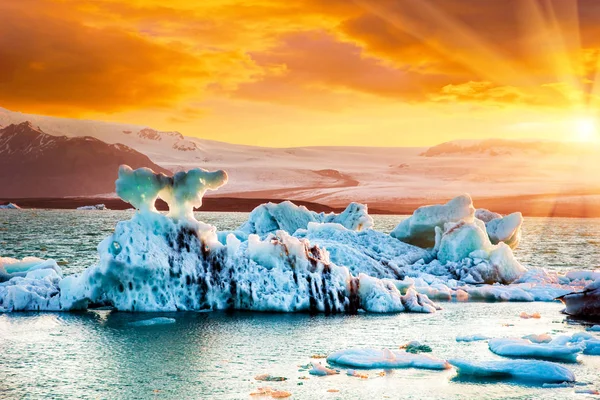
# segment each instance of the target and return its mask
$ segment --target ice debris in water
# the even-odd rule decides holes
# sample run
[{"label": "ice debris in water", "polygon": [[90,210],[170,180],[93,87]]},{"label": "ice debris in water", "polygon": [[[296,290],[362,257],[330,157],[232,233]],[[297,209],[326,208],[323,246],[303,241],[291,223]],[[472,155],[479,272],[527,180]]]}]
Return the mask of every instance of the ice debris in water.
[{"label": "ice debris in water", "polygon": [[318,213],[309,210],[304,206],[298,206],[288,200],[277,204],[270,202],[256,207],[250,214],[248,220],[237,230],[246,234],[256,234],[263,237],[270,233],[274,233],[279,230],[283,230],[293,235],[299,229],[306,229],[311,222],[324,223],[336,223],[350,230],[356,231],[360,231],[372,228],[374,223],[372,218],[368,213],[367,206],[359,203],[350,203],[344,211],[339,214],[331,213],[327,214],[323,213]]},{"label": "ice debris in water", "polygon": [[387,349],[357,348],[359,349],[351,349],[341,350],[333,353],[328,356],[327,361],[333,364],[347,367],[371,369],[378,368],[388,369],[397,368],[414,368],[438,370],[448,369],[451,366],[444,360],[438,359],[427,355],[410,353],[405,351],[394,351]]},{"label": "ice debris in water", "polygon": [[590,327],[587,330],[589,331],[600,332],[600,325],[594,325]]},{"label": "ice debris in water", "polygon": [[485,335],[479,334],[475,334],[471,335],[457,336],[455,340],[458,342],[466,342],[483,341],[491,339],[491,338]]},{"label": "ice debris in water", "polygon": [[551,383],[574,382],[576,377],[571,370],[566,367],[552,362],[532,360],[489,361],[483,361],[477,362],[458,359],[452,359],[448,362],[457,369],[458,376],[468,376],[511,379],[518,380],[541,383]]},{"label": "ice debris in water", "polygon": [[148,326],[161,325],[165,325],[177,323],[175,318],[163,317],[157,317],[153,318],[131,322],[127,325],[138,327]]},{"label": "ice debris in water", "polygon": [[337,370],[332,369],[322,365],[321,363],[313,362],[312,363],[312,367],[309,371],[309,374],[317,376],[321,376],[334,375],[339,374],[339,371]]},{"label": "ice debris in water", "polygon": [[425,344],[423,344],[418,341],[411,341],[399,347],[409,353],[414,353],[414,354],[422,352],[432,352],[432,351],[431,347]]}]

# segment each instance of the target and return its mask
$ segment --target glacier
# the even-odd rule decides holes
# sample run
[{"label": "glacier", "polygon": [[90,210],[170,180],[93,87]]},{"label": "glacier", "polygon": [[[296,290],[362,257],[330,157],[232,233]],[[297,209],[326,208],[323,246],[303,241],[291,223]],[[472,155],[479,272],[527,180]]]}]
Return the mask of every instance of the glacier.
[{"label": "glacier", "polygon": [[[227,172],[194,169],[167,176],[145,168],[134,170],[127,166],[120,166],[116,183],[117,194],[137,210],[130,220],[118,222],[114,232],[98,245],[99,262],[78,274],[65,276],[53,260],[0,261],[0,311],[46,310],[51,311],[81,310],[92,307],[109,306],[125,311],[223,310],[228,309],[287,312],[353,313],[364,311],[378,313],[414,312],[434,313],[442,308],[435,301],[548,301],[584,288],[599,276],[585,271],[572,271],[564,275],[542,269],[527,269],[515,259],[512,248],[519,243],[522,219],[519,212],[504,217],[487,210],[476,210],[469,195],[461,195],[444,205],[421,207],[398,225],[390,235],[375,230],[366,205],[351,203],[342,213],[316,213],[288,202],[262,204],[251,213],[247,222],[231,233],[194,219],[194,208],[200,207],[206,190],[215,190],[227,183]],[[154,204],[159,197],[167,203],[169,211],[166,215],[157,212]]]}]

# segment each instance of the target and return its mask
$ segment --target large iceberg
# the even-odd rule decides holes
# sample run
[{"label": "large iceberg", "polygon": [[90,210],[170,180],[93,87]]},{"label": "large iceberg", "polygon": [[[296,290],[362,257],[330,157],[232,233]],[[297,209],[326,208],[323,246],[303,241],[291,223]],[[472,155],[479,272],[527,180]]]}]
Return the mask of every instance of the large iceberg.
[{"label": "large iceberg", "polygon": [[[227,235],[225,244],[219,242],[216,227],[194,220],[192,208],[200,205],[202,196],[207,189],[215,189],[226,182],[228,176],[222,171],[210,172],[202,170],[180,172],[170,178],[147,169],[133,170],[125,166],[120,168],[117,183],[117,194],[140,210],[130,220],[118,223],[113,234],[101,242],[98,247],[100,262],[79,274],[63,277],[56,274],[40,276],[40,282],[35,281],[32,270],[24,278],[14,277],[3,284],[12,295],[3,296],[2,309],[15,311],[28,309],[67,310],[84,309],[93,305],[110,305],[119,310],[134,311],[158,311],[236,309],[268,311],[305,311],[331,313],[354,313],[360,309],[376,312],[398,312],[402,311],[433,312],[439,308],[425,296],[409,288],[402,293],[391,280],[382,280],[362,274],[355,276],[345,267],[332,262],[327,251],[305,239],[294,237],[282,230],[267,234],[265,239],[251,233],[243,243],[234,234]],[[158,197],[163,198],[171,208],[167,216],[156,212],[154,203]],[[352,216],[343,220],[355,220]]]},{"label": "large iceberg", "polygon": [[[476,211],[468,195],[461,196],[444,205],[420,208],[389,235],[376,231],[365,206],[353,202],[340,214],[318,214],[288,202],[260,206],[254,210],[246,224],[235,232],[219,232],[215,227],[193,219],[193,209],[201,205],[204,192],[218,188],[228,182],[225,171],[210,172],[200,169],[177,173],[171,177],[144,168],[135,170],[122,165],[116,184],[117,194],[138,210],[129,221],[118,222],[113,234],[98,244],[100,262],[77,274],[64,277],[54,261],[9,261],[0,266],[0,311],[35,310],[73,310],[106,305],[129,311],[164,311],[232,309],[337,313],[374,312],[434,312],[441,308],[431,300],[522,301],[550,301],[584,287],[600,275],[581,271],[562,275],[541,269],[526,269],[515,258],[510,246],[516,243],[521,215],[504,217],[488,212]],[[170,206],[167,216],[157,212],[154,204],[159,197]],[[492,235],[488,225],[499,220]]]}]

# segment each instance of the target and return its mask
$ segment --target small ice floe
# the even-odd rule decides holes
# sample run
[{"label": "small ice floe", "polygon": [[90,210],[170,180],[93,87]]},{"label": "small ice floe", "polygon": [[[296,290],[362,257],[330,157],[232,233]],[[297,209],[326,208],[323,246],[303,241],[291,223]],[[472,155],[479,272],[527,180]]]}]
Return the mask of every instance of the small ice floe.
[{"label": "small ice floe", "polygon": [[15,210],[22,209],[17,204],[11,203],[9,203],[5,205],[0,205],[0,209],[11,209]]},{"label": "small ice floe", "polygon": [[255,380],[260,381],[284,381],[288,379],[285,377],[278,376],[274,376],[270,374],[262,374],[254,377]]},{"label": "small ice floe", "polygon": [[574,382],[576,377],[571,370],[561,365],[549,361],[527,360],[493,361],[474,362],[458,359],[452,359],[448,362],[457,369],[458,376],[468,376],[510,379],[542,383],[551,383]]},{"label": "small ice floe", "polygon": [[309,374],[317,376],[321,376],[334,375],[339,374],[339,371],[332,369],[326,367],[319,363],[313,362],[312,363],[312,367],[309,371]]},{"label": "small ice floe", "polygon": [[588,328],[587,329],[588,331],[599,332],[600,332],[600,325],[594,325]]},{"label": "small ice floe", "polygon": [[582,350],[582,353],[586,355],[600,355],[600,339],[589,333],[585,332],[577,332],[570,336],[566,335],[562,335],[555,338],[550,344],[562,345],[566,345],[570,344],[575,346],[579,346]]},{"label": "small ice floe", "polygon": [[525,339],[530,341],[534,343],[549,343],[552,341],[552,337],[545,333],[543,334],[530,334],[522,337],[522,339]]},{"label": "small ice floe", "polygon": [[108,210],[105,205],[106,204],[97,204],[95,205],[82,206],[75,208],[78,210]]},{"label": "small ice floe", "polygon": [[176,320],[175,318],[163,317],[157,317],[153,318],[142,320],[131,322],[127,324],[130,326],[140,327],[143,326],[147,326],[162,325],[173,324],[177,321]]},{"label": "small ice floe", "polygon": [[541,317],[540,313],[536,312],[529,314],[525,312],[521,312],[520,317],[520,318],[527,319],[540,319]]},{"label": "small ice floe", "polygon": [[600,393],[598,390],[594,389],[579,389],[575,390],[576,395],[577,394],[585,394],[596,395],[600,395]]},{"label": "small ice floe", "polygon": [[334,364],[350,367],[370,369],[379,368],[387,369],[398,368],[414,368],[438,370],[448,369],[451,366],[444,360],[435,358],[427,355],[410,353],[403,351],[393,351],[386,349],[358,348],[360,349],[352,349],[340,350],[328,356],[327,361]]},{"label": "small ice floe", "polygon": [[457,342],[465,342],[482,341],[491,339],[491,338],[485,335],[479,334],[475,334],[471,335],[457,336],[456,339]]},{"label": "small ice floe", "polygon": [[509,357],[536,358],[568,362],[576,362],[578,354],[582,353],[582,347],[578,346],[569,346],[554,342],[546,343],[533,343],[529,340],[516,338],[497,338],[491,339],[488,343],[489,349],[494,353],[501,356]]},{"label": "small ice floe", "polygon": [[349,369],[346,373],[348,376],[357,377],[363,379],[368,379],[369,376],[367,374],[361,373],[353,369]]}]

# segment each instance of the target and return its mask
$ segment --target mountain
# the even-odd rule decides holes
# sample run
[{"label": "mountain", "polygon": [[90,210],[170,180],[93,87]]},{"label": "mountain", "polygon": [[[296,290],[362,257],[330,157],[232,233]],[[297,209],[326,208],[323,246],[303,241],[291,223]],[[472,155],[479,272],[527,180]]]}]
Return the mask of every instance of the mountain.
[{"label": "mountain", "polygon": [[[508,199],[494,204],[495,211],[506,212],[524,209],[524,202],[515,200],[515,195],[537,200],[530,206],[531,214],[542,215],[555,209],[560,201],[572,208],[597,209],[600,216],[600,169],[598,145],[579,143],[494,139],[449,142],[437,146],[384,148],[366,147],[322,147],[268,148],[227,143],[186,136],[178,132],[156,130],[146,126],[97,121],[71,119],[18,113],[0,108],[0,126],[30,121],[49,135],[64,135],[73,139],[90,136],[106,143],[130,148],[147,156],[153,164],[171,171],[201,167],[210,170],[225,169],[229,176],[228,184],[207,196],[253,199],[286,199],[319,203],[332,207],[344,207],[351,201],[368,203],[370,207],[397,212],[404,212],[419,205],[441,202],[465,192],[477,199]],[[95,193],[110,193],[114,191],[113,181],[117,170],[106,171],[110,184]],[[17,168],[9,167],[10,173]],[[0,197],[4,197],[0,186]]]},{"label": "mountain", "polygon": [[507,139],[487,139],[478,141],[456,141],[446,142],[429,148],[420,155],[427,157],[452,156],[498,156],[525,155],[523,154],[548,156],[555,155],[565,155],[598,154],[599,150],[599,146],[590,143],[576,142],[534,141],[506,140]]},{"label": "mountain", "polygon": [[26,197],[54,197],[94,195],[114,192],[114,183],[117,177],[118,165],[127,164],[135,168],[147,167],[170,175],[169,171],[152,162],[147,156],[127,146],[120,144],[108,144],[95,138],[87,136],[70,138],[66,136],[55,136],[47,134],[30,122],[24,122],[17,124],[12,124],[0,129],[0,196],[7,198]]}]

